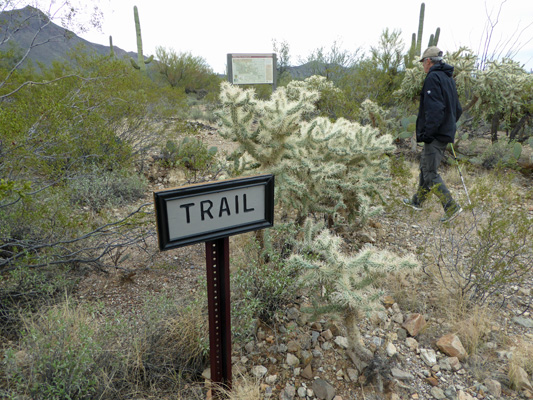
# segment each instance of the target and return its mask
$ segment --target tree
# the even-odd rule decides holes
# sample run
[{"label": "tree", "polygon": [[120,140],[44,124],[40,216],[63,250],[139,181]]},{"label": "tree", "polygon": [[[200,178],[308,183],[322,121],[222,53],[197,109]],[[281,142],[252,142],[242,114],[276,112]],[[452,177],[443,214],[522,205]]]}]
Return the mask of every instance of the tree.
[{"label": "tree", "polygon": [[171,87],[183,89],[187,93],[196,92],[202,89],[207,90],[214,90],[220,81],[202,57],[194,56],[190,53],[177,53],[172,49],[168,50],[162,47],[156,47],[157,69],[160,74]]}]

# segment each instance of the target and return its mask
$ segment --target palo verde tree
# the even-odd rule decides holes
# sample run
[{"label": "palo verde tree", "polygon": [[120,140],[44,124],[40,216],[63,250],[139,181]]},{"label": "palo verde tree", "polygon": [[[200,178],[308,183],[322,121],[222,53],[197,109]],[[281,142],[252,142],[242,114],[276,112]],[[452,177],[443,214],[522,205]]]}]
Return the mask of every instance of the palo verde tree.
[{"label": "palo verde tree", "polygon": [[157,57],[156,68],[163,80],[173,88],[178,88],[184,90],[187,94],[204,90],[217,93],[220,80],[203,58],[199,56],[195,56],[188,52],[182,53],[178,53],[174,50],[161,47],[156,47],[156,54]]}]

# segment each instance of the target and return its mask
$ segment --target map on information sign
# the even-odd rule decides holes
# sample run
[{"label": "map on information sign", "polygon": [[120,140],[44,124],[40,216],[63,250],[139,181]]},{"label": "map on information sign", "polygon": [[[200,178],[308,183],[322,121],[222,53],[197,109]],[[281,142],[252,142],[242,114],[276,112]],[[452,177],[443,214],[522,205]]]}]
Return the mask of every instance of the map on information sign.
[{"label": "map on information sign", "polygon": [[234,84],[272,84],[274,79],[274,70],[273,55],[269,54],[263,55],[232,55],[232,76]]}]

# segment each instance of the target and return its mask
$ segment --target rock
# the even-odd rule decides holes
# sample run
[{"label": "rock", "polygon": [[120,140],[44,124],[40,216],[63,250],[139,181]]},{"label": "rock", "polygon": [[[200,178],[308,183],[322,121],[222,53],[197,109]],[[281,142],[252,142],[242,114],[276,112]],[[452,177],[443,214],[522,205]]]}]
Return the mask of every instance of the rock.
[{"label": "rock", "polygon": [[430,367],[436,364],[437,360],[436,357],[436,353],[434,350],[430,349],[420,349],[420,356],[425,363]]},{"label": "rock", "polygon": [[270,375],[266,377],[265,382],[266,383],[269,385],[272,385],[276,383],[278,379],[278,376],[276,375]]},{"label": "rock", "polygon": [[437,379],[433,377],[428,377],[424,379],[432,386],[438,386],[439,384],[439,383],[438,379]]},{"label": "rock", "polygon": [[418,348],[418,343],[416,339],[409,337],[408,336],[405,340],[405,342],[408,347],[411,351],[416,351]]},{"label": "rock", "polygon": [[324,380],[319,378],[319,379],[314,380],[312,385],[312,389],[315,395],[318,399],[329,400],[333,400],[336,394],[335,389],[330,383]]},{"label": "rock", "polygon": [[432,387],[431,392],[432,396],[436,399],[438,400],[442,400],[446,398],[445,394],[444,394],[443,390],[437,387]]},{"label": "rock", "polygon": [[305,366],[306,366],[311,363],[312,359],[313,361],[313,357],[312,353],[306,350],[303,350],[301,354],[301,363]]},{"label": "rock", "polygon": [[261,378],[265,376],[268,370],[267,369],[267,368],[261,365],[257,365],[259,366],[254,366],[251,370],[252,375],[257,378]]},{"label": "rock", "polygon": [[490,394],[498,399],[501,395],[502,390],[500,382],[496,381],[497,380],[487,378],[484,382],[484,384],[487,388],[489,393]]},{"label": "rock", "polygon": [[401,325],[404,321],[404,317],[402,313],[397,313],[392,316],[392,320],[397,323]]},{"label": "rock", "polygon": [[296,388],[292,385],[288,383],[287,384],[280,394],[279,399],[282,400],[293,400],[296,394]]},{"label": "rock", "polygon": [[306,393],[307,391],[305,387],[301,386],[300,388],[299,386],[297,393],[300,398],[304,398],[306,397]]},{"label": "rock", "polygon": [[303,378],[311,380],[314,377],[311,364],[308,364],[301,372],[300,374]]},{"label": "rock", "polygon": [[528,318],[520,317],[513,317],[512,320],[515,323],[526,328],[533,328],[533,320]]},{"label": "rock", "polygon": [[245,346],[245,351],[246,349],[247,353],[252,353],[254,351],[255,347],[255,346],[254,342],[248,342]]},{"label": "rock", "polygon": [[341,336],[337,336],[334,341],[335,344],[344,349],[348,349],[348,339],[345,337]]},{"label": "rock", "polygon": [[356,370],[352,368],[348,368],[346,372],[349,380],[353,382],[356,382],[358,378],[359,374]]},{"label": "rock", "polygon": [[328,330],[322,332],[321,335],[326,341],[331,340],[333,338],[333,334],[332,334],[331,330],[328,329]]},{"label": "rock", "polygon": [[454,334],[450,334],[443,336],[438,340],[436,344],[440,351],[447,355],[451,357],[456,357],[461,361],[465,359],[468,355],[461,342],[458,336]]},{"label": "rock", "polygon": [[385,347],[385,351],[386,351],[388,356],[391,357],[393,357],[398,351],[395,345],[389,342],[388,344],[387,342],[387,347]]},{"label": "rock", "polygon": [[322,331],[322,324],[320,322],[314,321],[316,322],[312,322],[310,326],[312,330],[314,330],[320,332]]},{"label": "rock", "polygon": [[333,336],[342,336],[343,331],[343,327],[342,326],[339,322],[335,321],[333,321],[329,323],[328,328],[331,332]]},{"label": "rock", "polygon": [[211,380],[211,375],[210,368],[206,368],[202,373],[202,377],[207,380]]},{"label": "rock", "polygon": [[426,324],[425,318],[420,313],[410,314],[407,320],[401,326],[408,332],[411,337],[416,337],[425,326]]},{"label": "rock", "polygon": [[300,312],[296,307],[292,307],[288,309],[286,313],[288,319],[292,321],[296,320],[298,319],[300,315]]},{"label": "rock", "polygon": [[406,340],[407,336],[407,331],[405,329],[401,328],[399,328],[396,332],[399,341],[400,340]]},{"label": "rock", "polygon": [[297,341],[293,340],[292,340],[287,343],[287,351],[293,353],[298,353],[298,352],[300,349],[300,345]]},{"label": "rock", "polygon": [[462,367],[462,366],[457,357],[450,357],[446,359],[448,363],[453,371],[459,371]]},{"label": "rock", "polygon": [[474,398],[469,394],[461,390],[459,390],[457,394],[457,400],[474,400]]},{"label": "rock", "polygon": [[296,356],[291,353],[288,353],[286,358],[286,362],[289,366],[293,367],[297,367],[300,363],[300,360]]},{"label": "rock", "polygon": [[511,379],[514,384],[515,389],[519,391],[523,389],[527,389],[528,390],[533,391],[533,387],[530,382],[529,379],[527,372],[522,368],[521,367],[517,367],[513,369],[512,378],[513,379]]},{"label": "rock", "polygon": [[382,299],[382,303],[386,309],[391,308],[395,302],[395,301],[392,296],[386,296]]},{"label": "rock", "polygon": [[413,380],[414,378],[414,376],[408,372],[403,371],[396,367],[392,367],[394,368],[391,368],[391,373],[393,377],[398,379],[401,380]]}]

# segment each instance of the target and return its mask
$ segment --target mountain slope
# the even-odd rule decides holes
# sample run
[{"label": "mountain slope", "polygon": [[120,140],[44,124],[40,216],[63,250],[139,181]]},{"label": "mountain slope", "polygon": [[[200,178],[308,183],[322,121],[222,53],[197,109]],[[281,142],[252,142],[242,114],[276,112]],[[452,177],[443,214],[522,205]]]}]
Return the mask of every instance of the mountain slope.
[{"label": "mountain slope", "polygon": [[[49,66],[54,60],[63,61],[68,60],[68,52],[81,45],[89,51],[102,55],[110,54],[110,47],[92,43],[79,37],[72,32],[54,23],[41,11],[31,6],[27,6],[22,9],[0,12],[0,51],[5,51],[14,48],[18,49],[18,53],[22,55],[31,48],[26,61],[31,59],[34,63],[39,62]],[[126,51],[114,46],[115,55],[119,58],[127,56],[136,57],[135,53]]]}]

